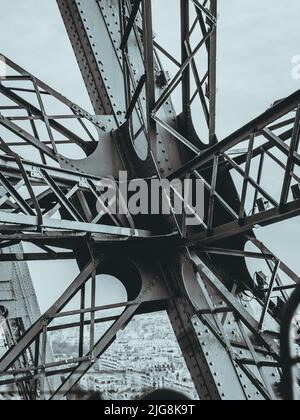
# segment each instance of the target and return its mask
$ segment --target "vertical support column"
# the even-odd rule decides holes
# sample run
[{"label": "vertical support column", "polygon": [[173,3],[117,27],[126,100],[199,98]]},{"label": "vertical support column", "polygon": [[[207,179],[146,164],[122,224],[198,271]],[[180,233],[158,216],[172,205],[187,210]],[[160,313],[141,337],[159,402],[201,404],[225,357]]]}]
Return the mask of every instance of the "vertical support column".
[{"label": "vertical support column", "polygon": [[[189,1],[181,0],[181,44],[182,66],[188,58],[188,53],[186,45],[186,42],[189,38],[189,30],[190,20],[189,13],[190,9],[189,5]],[[190,115],[190,66],[187,66],[182,75],[182,105],[184,121],[189,121]]]},{"label": "vertical support column", "polygon": [[208,217],[207,228],[209,233],[211,233],[213,226],[214,218],[215,202],[217,186],[218,177],[219,161],[219,155],[216,155],[214,158],[213,168],[212,179],[210,194],[209,204]]},{"label": "vertical support column", "polygon": [[[38,391],[39,383],[39,371],[40,370],[36,369],[34,371],[35,378],[33,382],[33,387],[31,396],[31,400],[37,400]],[[37,367],[39,366],[40,352],[40,335],[39,335],[36,340],[35,343],[35,349],[34,366]]]},{"label": "vertical support column", "polygon": [[292,136],[289,153],[285,174],[282,190],[280,202],[281,207],[287,203],[289,196],[292,178],[292,174],[295,166],[294,161],[294,154],[298,151],[300,139],[300,105],[299,105],[296,112],[295,123]]},{"label": "vertical support column", "polygon": [[48,325],[47,327],[47,322],[44,322],[42,329],[42,351],[41,362],[40,383],[40,400],[44,401],[45,399],[46,401],[46,370],[45,366],[47,362],[47,344],[48,340],[47,333]]},{"label": "vertical support column", "polygon": [[[209,133],[209,142],[211,146],[217,142],[216,133],[216,101],[217,79],[217,25],[210,38],[209,59],[209,84],[210,106],[210,110]],[[211,0],[210,8],[211,14],[217,18],[217,0]]]},{"label": "vertical support column", "polygon": [[96,314],[94,310],[96,306],[96,271],[95,271],[92,276],[91,293],[91,307],[93,310],[91,314],[90,333],[90,350],[91,352],[94,347],[95,343],[95,322]]},{"label": "vertical support column", "polygon": [[154,61],[153,38],[152,11],[152,4],[151,0],[143,0],[143,31],[144,53],[144,61],[145,69],[147,77],[146,86],[147,108],[148,141],[149,141],[151,149],[155,158],[157,158],[157,143],[156,138],[157,136],[156,125],[155,121],[152,117],[152,112],[155,106],[155,70]]},{"label": "vertical support column", "polygon": [[80,322],[79,341],[79,358],[82,358],[84,353],[84,340],[85,320],[85,315],[84,311],[85,307],[85,295],[86,297],[85,290],[85,284],[84,284],[81,290],[81,295],[80,299],[81,301],[80,308],[82,312],[81,311],[80,318]]},{"label": "vertical support column", "polygon": [[248,149],[246,165],[244,177],[243,187],[241,197],[241,201],[239,215],[239,219],[241,223],[245,217],[245,208],[247,197],[251,167],[253,155],[254,146],[256,135],[255,133],[251,133],[250,140]]}]

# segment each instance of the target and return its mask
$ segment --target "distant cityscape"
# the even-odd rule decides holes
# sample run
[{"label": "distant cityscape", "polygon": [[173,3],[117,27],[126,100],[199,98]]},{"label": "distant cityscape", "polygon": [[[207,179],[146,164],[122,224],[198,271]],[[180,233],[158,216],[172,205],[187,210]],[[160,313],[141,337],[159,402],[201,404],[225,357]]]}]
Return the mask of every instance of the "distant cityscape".
[{"label": "distant cityscape", "polygon": [[[99,391],[105,400],[133,400],[141,398],[154,390],[163,389],[171,389],[182,393],[191,399],[197,400],[198,398],[194,385],[176,340],[168,318],[164,312],[150,315],[135,317],[124,331],[119,333],[115,342],[95,364],[93,368],[81,381],[80,386],[88,391]],[[52,347],[56,361],[64,360],[76,357],[78,349],[78,329],[57,331],[52,336]],[[101,324],[96,326],[96,336],[100,338],[109,326]],[[88,343],[90,331],[86,330],[86,341]]]},{"label": "distant cityscape", "polygon": [[[89,391],[100,392],[104,400],[138,400],[155,390],[164,389],[174,390],[183,394],[192,400],[199,400],[198,396],[172,329],[169,319],[165,313],[152,314],[136,316],[124,330],[118,333],[116,341],[94,365],[81,381],[80,386],[81,391]],[[52,350],[55,361],[63,361],[74,359],[78,356],[78,347],[79,337],[78,328],[53,331],[51,335]],[[300,357],[299,316],[294,320],[292,336],[294,339],[292,347],[293,355]],[[15,389],[8,387],[0,387],[0,400],[19,399]],[[95,337],[98,341],[105,333],[112,323],[96,324],[95,331]],[[89,328],[85,329],[85,353],[87,353],[90,339]],[[5,340],[3,334],[0,334],[0,358],[5,351]],[[300,373],[296,381],[298,387],[300,384]],[[300,364],[299,371],[295,371],[296,376],[300,371]],[[56,325],[62,324],[62,320]]]}]

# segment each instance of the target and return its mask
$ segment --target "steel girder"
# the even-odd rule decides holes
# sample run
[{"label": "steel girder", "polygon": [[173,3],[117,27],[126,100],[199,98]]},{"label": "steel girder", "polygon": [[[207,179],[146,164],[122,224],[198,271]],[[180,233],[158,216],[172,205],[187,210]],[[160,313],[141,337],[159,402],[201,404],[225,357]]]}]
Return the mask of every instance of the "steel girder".
[{"label": "steel girder", "polygon": [[[56,253],[48,245],[73,250],[81,270],[79,276],[58,301],[0,361],[0,371],[4,383],[27,383],[35,398],[64,398],[110,344],[119,329],[124,327],[136,313],[166,308],[200,399],[277,399],[275,389],[280,380],[278,292],[283,302],[288,301],[288,293],[300,280],[278,257],[256,240],[251,229],[299,215],[298,177],[299,109],[299,91],[273,106],[265,113],[221,142],[217,142],[215,130],[216,111],[216,51],[217,1],[181,0],[181,58],[174,57],[153,37],[151,1],[93,0],[87,3],[70,0],[57,0],[97,116],[93,117],[7,59],[8,64],[17,73],[5,81],[29,81],[34,85],[29,90],[36,96],[38,107],[22,96],[21,91],[1,83],[1,94],[19,108],[26,110],[26,117],[2,115],[0,125],[40,153],[41,161],[34,163],[21,159],[14,149],[20,146],[19,140],[1,142],[4,155],[0,157],[2,192],[0,218],[2,223],[0,241],[28,241],[44,248],[42,259],[70,258],[70,252]],[[201,179],[207,191],[207,207],[201,229],[187,230],[185,220],[174,220],[170,232],[158,234],[136,228],[134,218],[124,218],[114,226],[103,225],[90,196],[101,200],[94,186],[104,177],[114,177],[125,168],[134,177],[177,177],[190,176]],[[129,301],[99,309],[95,305],[96,274],[114,274],[121,279],[127,271],[140,278],[141,284],[134,287],[123,278]],[[51,330],[79,328],[78,358],[60,363],[47,363],[45,351]],[[270,273],[262,287],[252,283],[245,262],[245,258],[265,260]],[[279,194],[264,184],[266,158],[284,171]],[[191,110],[198,98],[207,130],[201,141],[195,133]],[[88,157],[79,161],[64,157],[58,148],[66,142],[79,146]],[[52,115],[46,111],[45,96],[54,97],[69,109],[68,114]],[[45,395],[44,378],[63,374],[68,375],[51,395]],[[35,361],[25,369],[17,369],[17,362],[35,342]],[[114,322],[103,337],[95,344],[95,323]],[[161,64],[162,55],[178,68],[175,76],[169,79]],[[178,117],[172,104],[172,94],[181,88],[182,112]],[[87,139],[62,123],[67,119],[75,119],[84,129]],[[110,318],[96,317],[96,313],[117,307],[125,308],[123,313]],[[65,306],[77,293],[80,297],[79,310],[63,312]],[[53,325],[54,319],[79,315],[79,321]],[[36,126],[38,120],[45,125],[48,138],[40,140]],[[92,282],[91,307],[84,305],[87,282]],[[204,74],[198,68],[199,52],[208,56]],[[84,327],[90,327],[89,352],[84,351]],[[246,151],[231,158],[232,149],[241,143]],[[258,252],[247,252],[243,248],[249,239],[257,248]],[[251,305],[244,302],[246,292],[256,301],[255,314]],[[30,125],[30,132],[19,126],[25,118]],[[62,167],[48,166],[49,158]],[[111,261],[119,258],[119,271]],[[61,219],[53,219],[57,211],[61,211]],[[289,276],[289,282],[282,281],[282,274]],[[32,254],[22,256],[29,259],[39,257]],[[87,124],[96,128],[96,137]],[[238,183],[233,171],[243,179]],[[57,132],[64,138],[57,140]],[[122,248],[122,259],[117,257]]]},{"label": "steel girder", "polygon": [[291,297],[288,304],[285,309],[282,319],[281,342],[281,361],[283,369],[283,390],[284,398],[288,401],[299,401],[299,365],[300,361],[299,352],[299,319],[300,297],[300,286],[294,292]]},{"label": "steel girder", "polygon": [[[65,397],[68,393],[114,340],[118,331],[124,328],[141,306],[150,302],[167,300],[168,296],[163,287],[154,279],[156,275],[150,267],[146,268],[149,262],[140,261],[139,265],[143,274],[143,283],[134,300],[128,302],[100,307],[95,306],[96,280],[97,269],[103,260],[91,260],[71,285],[42,318],[28,330],[19,343],[12,347],[0,363],[1,376],[5,379],[0,384],[9,383],[11,377],[18,383],[36,384],[36,380],[39,379],[39,391],[43,398],[58,399]],[[81,321],[79,324],[80,330],[79,353],[78,358],[62,362],[47,364],[45,352],[48,342],[48,334],[53,330],[50,323],[59,318],[66,318],[80,314]],[[45,396],[44,379],[50,376],[56,376],[62,367],[64,372],[71,373],[54,392]],[[15,369],[16,363],[32,347],[36,349],[35,363],[24,369]],[[92,290],[92,306],[87,308],[82,300],[85,296],[86,284],[92,278],[93,283]],[[95,325],[100,322],[108,322],[112,324],[103,337],[97,339],[95,332]],[[62,311],[77,294],[81,297],[80,309],[71,311]],[[118,316],[96,318],[96,315],[104,311],[124,307],[122,314]],[[83,356],[84,336],[85,325],[89,327],[90,335],[89,345],[90,350],[87,355]],[[72,323],[68,325],[63,324],[55,325],[54,330],[77,327],[77,323]],[[142,275],[137,270],[136,275]],[[137,269],[135,263],[132,268]]]}]

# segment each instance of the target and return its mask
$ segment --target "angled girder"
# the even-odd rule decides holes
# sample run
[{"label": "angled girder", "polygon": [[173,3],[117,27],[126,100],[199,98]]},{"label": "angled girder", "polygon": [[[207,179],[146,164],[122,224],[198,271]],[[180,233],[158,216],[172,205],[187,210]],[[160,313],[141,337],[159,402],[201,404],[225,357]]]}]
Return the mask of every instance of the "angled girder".
[{"label": "angled girder", "polygon": [[[113,235],[129,237],[146,237],[152,234],[144,230],[133,229],[129,227],[101,225],[92,220],[98,216],[97,201],[90,208],[92,216],[91,220],[88,219],[82,207],[79,214],[77,210],[73,212],[74,207],[70,200],[74,196],[81,192],[90,197],[94,196],[94,192],[97,187],[97,182],[101,182],[101,178],[92,177],[74,172],[57,168],[51,168],[41,165],[37,165],[27,162],[23,162],[24,173],[21,172],[13,157],[2,157],[0,165],[3,181],[0,180],[2,186],[6,187],[8,195],[1,201],[0,218],[2,225],[1,229],[8,229],[17,232],[21,229],[23,232],[30,231],[38,231],[40,228],[52,230],[62,230],[74,232],[95,233],[107,235]],[[24,177],[26,173],[36,199],[42,213],[42,220],[39,220],[38,215],[34,207],[34,203],[30,200],[25,201],[17,192],[12,184],[6,185],[8,177],[15,182],[20,182]],[[10,197],[14,198],[17,207],[8,212],[5,206]],[[61,209],[68,212],[67,216],[59,219],[55,214]],[[46,194],[40,194],[40,188],[46,188]],[[99,193],[99,199],[101,202],[101,194]]]},{"label": "angled girder", "polygon": [[[268,126],[294,110],[299,106],[300,100],[300,90],[298,90],[285,99],[275,104],[265,112],[241,128],[230,135],[226,138],[210,148],[209,148],[182,167],[180,170],[172,174],[170,178],[176,178],[181,177],[210,163],[214,156],[224,153],[246,140],[248,140],[251,134],[260,134],[261,131]],[[294,119],[287,121],[290,122],[294,122]]]},{"label": "angled girder", "polygon": [[[27,241],[43,247],[44,253],[24,253],[23,259],[51,259],[76,257],[81,271],[78,277],[53,306],[0,361],[1,384],[15,382],[24,384],[42,399],[60,399],[67,396],[93,364],[113,341],[116,335],[137,313],[166,309],[199,395],[201,399],[276,399],[275,386],[280,380],[278,293],[287,302],[287,293],[300,281],[297,275],[254,238],[252,229],[300,215],[299,160],[299,91],[272,106],[269,110],[218,144],[216,134],[216,73],[217,1],[180,0],[181,57],[173,57],[153,35],[152,1],[92,0],[88,2],[57,0],[97,117],[91,116],[10,61],[9,65],[20,75],[6,80],[30,80],[39,108],[25,100],[11,88],[1,85],[0,93],[27,112],[26,117],[4,115],[0,124],[40,152],[41,163],[30,163],[16,154],[17,140],[6,147],[4,138],[0,146],[5,155],[0,157],[1,178],[0,217],[0,239],[5,250],[6,241]],[[157,237],[148,231],[135,228],[136,218],[128,214],[126,218],[111,217],[110,224],[101,224],[102,213],[97,214],[95,200],[101,200],[96,187],[105,174],[110,177],[123,169],[129,169],[133,177],[164,178],[190,177],[201,180],[206,190],[206,211],[200,226],[187,230],[185,214],[181,219],[173,217],[168,231]],[[46,360],[46,347],[51,331],[79,328],[78,358],[52,364]],[[121,278],[128,294],[128,302],[97,308],[95,304],[96,274],[105,273]],[[253,283],[245,263],[246,258],[264,260],[270,272],[262,285]],[[264,183],[267,158],[283,171],[280,195]],[[59,145],[67,141],[80,146],[88,156],[80,162],[65,158],[59,152]],[[42,97],[47,94],[62,102],[74,115],[53,115],[46,112]],[[192,111],[198,98],[206,132],[200,141],[193,126]],[[67,129],[61,120],[73,117],[84,127],[88,140]],[[53,393],[46,394],[45,378],[62,374],[68,375]],[[27,367],[18,369],[18,361],[35,344],[35,362]],[[176,66],[175,76],[169,79],[161,64],[162,54]],[[95,325],[102,322],[113,322],[100,340],[95,339]],[[124,307],[122,315],[97,318],[97,312]],[[178,116],[172,104],[173,94],[179,92],[183,100]],[[43,121],[49,138],[40,140],[35,121]],[[80,301],[76,309],[64,312],[64,308],[76,295]],[[85,305],[86,285],[92,281],[91,306]],[[90,327],[88,352],[84,351],[84,327]],[[249,238],[260,252],[245,252],[244,247]],[[70,249],[75,252],[55,253],[44,244]],[[54,320],[77,315],[77,320],[56,325]],[[232,158],[231,151],[239,144],[247,151]],[[32,133],[18,128],[24,119],[30,123]],[[59,162],[62,168],[47,166],[47,156]],[[197,58],[206,53],[207,62],[200,70]],[[256,303],[255,312],[244,300],[249,295]],[[96,139],[86,127],[87,120],[97,131]],[[4,260],[21,258],[14,253],[1,255]],[[282,283],[281,272],[290,278],[290,284]],[[253,176],[254,161],[259,158],[259,167]],[[56,140],[57,132],[65,138]],[[237,181],[237,176],[242,177],[242,186]]]},{"label": "angled girder", "polygon": [[[4,383],[12,377],[18,382],[32,383],[39,378],[40,384],[41,399],[48,399],[55,400],[64,398],[101,355],[114,340],[118,332],[123,329],[142,306],[150,302],[164,301],[168,298],[168,294],[158,281],[152,280],[156,272],[149,266],[141,261],[137,266],[141,271],[145,270],[143,286],[137,289],[137,296],[133,301],[99,307],[95,305],[96,281],[96,273],[102,270],[102,264],[106,261],[104,256],[100,259],[94,259],[90,261],[60,298],[55,303],[24,335],[20,341],[0,360],[0,373],[4,380],[0,384]],[[67,318],[77,314],[82,314],[84,325],[90,326],[90,334],[89,351],[85,356],[81,355],[67,362],[47,364],[43,357],[48,340],[48,334],[53,330],[62,330],[73,326],[60,323],[52,328],[51,324],[58,318]],[[85,296],[86,285],[90,279],[93,283],[92,292],[92,307],[86,307],[81,300],[80,309],[69,311],[64,309],[76,295]],[[57,375],[57,371],[52,369],[63,367],[70,375],[49,395],[44,387],[44,378]],[[16,363],[31,346],[37,351],[35,364],[29,366],[25,369],[16,369]],[[98,338],[95,333],[95,325],[100,322],[110,322],[111,326],[103,336]],[[108,310],[119,309],[125,308],[122,314],[111,317],[102,316],[96,319],[95,315]],[[81,328],[80,343],[83,343],[83,332]]]}]

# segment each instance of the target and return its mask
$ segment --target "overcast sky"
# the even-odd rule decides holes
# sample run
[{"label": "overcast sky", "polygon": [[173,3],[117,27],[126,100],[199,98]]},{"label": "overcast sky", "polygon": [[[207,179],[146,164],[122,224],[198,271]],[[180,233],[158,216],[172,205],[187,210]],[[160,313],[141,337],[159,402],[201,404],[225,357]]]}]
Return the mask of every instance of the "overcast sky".
[{"label": "overcast sky", "polygon": [[[283,97],[300,88],[300,81],[293,80],[291,60],[293,56],[300,54],[299,34],[300,0],[219,0],[218,67],[218,134],[220,139],[265,110],[276,100]],[[86,109],[91,110],[89,101],[61,18],[55,0],[0,0],[2,16],[0,30],[1,48],[0,53],[8,56],[18,63]],[[42,309],[46,309],[73,278],[77,271],[75,264],[65,263],[53,263],[45,264],[35,263],[30,265]],[[299,218],[265,230],[262,238],[296,270],[300,271],[300,263],[298,255]],[[167,23],[177,14],[177,0],[155,0],[154,15],[156,32],[162,43],[175,53],[178,51],[178,28]]]}]

